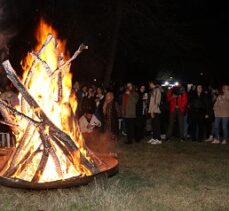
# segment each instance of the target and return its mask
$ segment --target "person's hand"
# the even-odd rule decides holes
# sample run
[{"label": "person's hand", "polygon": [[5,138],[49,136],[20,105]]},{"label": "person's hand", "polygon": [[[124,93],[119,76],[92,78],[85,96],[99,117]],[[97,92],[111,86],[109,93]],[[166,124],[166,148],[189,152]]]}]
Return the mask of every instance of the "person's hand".
[{"label": "person's hand", "polygon": [[127,89],[125,93],[128,95],[130,94],[130,91],[128,90]]},{"label": "person's hand", "polygon": [[87,128],[89,129],[93,129],[95,126],[96,125],[88,124]]}]

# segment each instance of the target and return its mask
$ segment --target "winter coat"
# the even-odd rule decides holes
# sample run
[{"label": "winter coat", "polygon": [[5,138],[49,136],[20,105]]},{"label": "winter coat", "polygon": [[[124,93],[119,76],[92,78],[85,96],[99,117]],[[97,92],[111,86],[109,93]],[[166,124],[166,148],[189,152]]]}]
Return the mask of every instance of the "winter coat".
[{"label": "winter coat", "polygon": [[176,106],[180,109],[181,112],[184,113],[186,108],[188,99],[187,100],[187,95],[186,91],[182,91],[184,92],[182,94],[177,96],[173,95],[173,91],[174,90],[170,89],[167,94],[167,98],[169,103],[170,112],[175,112]]},{"label": "winter coat", "polygon": [[150,113],[153,118],[153,116],[156,112],[157,113],[161,113],[160,107],[161,99],[161,91],[159,87],[157,87],[153,89],[150,95],[150,99],[148,113]]},{"label": "winter coat", "polygon": [[216,101],[214,105],[214,111],[215,117],[229,117],[229,96],[228,94],[226,95],[220,95],[218,96]]}]

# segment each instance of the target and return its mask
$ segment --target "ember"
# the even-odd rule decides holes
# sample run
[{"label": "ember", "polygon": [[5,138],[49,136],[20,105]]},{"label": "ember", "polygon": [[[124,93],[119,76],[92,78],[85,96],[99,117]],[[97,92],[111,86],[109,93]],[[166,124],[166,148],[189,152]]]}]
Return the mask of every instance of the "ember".
[{"label": "ember", "polygon": [[0,106],[4,113],[6,124],[10,124],[16,137],[17,143],[16,148],[9,160],[0,172],[1,178],[10,178],[10,181],[21,181],[31,184],[35,184],[38,188],[40,183],[47,184],[54,181],[62,181],[74,178],[83,178],[116,168],[118,164],[117,160],[108,156],[102,157],[97,155],[87,148],[74,118],[77,107],[76,97],[71,93],[72,87],[70,68],[71,63],[87,46],[81,44],[79,48],[70,59],[65,49],[65,42],[58,39],[56,31],[42,20],[41,21],[37,33],[36,32],[38,44],[34,52],[29,53],[22,63],[24,71],[23,78],[21,81],[8,60],[2,63],[8,77],[19,92],[19,104],[15,109],[0,99]]}]

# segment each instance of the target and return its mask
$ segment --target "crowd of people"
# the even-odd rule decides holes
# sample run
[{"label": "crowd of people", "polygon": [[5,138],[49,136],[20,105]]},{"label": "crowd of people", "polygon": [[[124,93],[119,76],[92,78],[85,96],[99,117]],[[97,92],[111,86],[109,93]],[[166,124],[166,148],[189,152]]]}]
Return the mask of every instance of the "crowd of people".
[{"label": "crowd of people", "polygon": [[[77,98],[78,105],[76,115],[76,119],[78,123],[85,140],[95,139],[95,133],[106,134],[111,134],[112,139],[116,139],[120,135],[126,136],[125,144],[129,144],[143,140],[146,136],[151,138],[147,142],[150,144],[160,144],[164,141],[170,141],[175,137],[181,141],[189,140],[201,142],[205,140],[210,141],[215,144],[227,144],[229,137],[229,85],[224,85],[218,90],[198,84],[192,86],[190,90],[180,84],[172,87],[164,86],[160,86],[159,81],[150,81],[148,85],[134,86],[131,82],[117,89],[113,89],[107,90],[94,85],[80,85],[78,81],[74,83],[73,90]],[[17,103],[17,95],[10,90],[10,86],[1,94],[1,98],[12,105]]]},{"label": "crowd of people", "polygon": [[135,86],[131,83],[127,83],[118,90],[106,90],[100,87],[84,85],[82,87],[77,81],[74,85],[74,91],[78,100],[78,104],[77,117],[81,131],[86,136],[94,131],[108,132],[117,136],[121,134],[126,136],[125,144],[130,144],[134,142],[139,142],[144,139],[146,135],[151,137],[148,143],[153,144],[160,144],[164,141],[171,141],[172,137],[176,137],[181,141],[189,140],[201,142],[205,140],[215,144],[226,144],[229,137],[229,85],[224,85],[218,90],[209,87],[205,87],[201,84],[193,85],[190,90],[180,84],[172,87],[162,86],[156,81],[150,81],[148,86],[143,85]]}]

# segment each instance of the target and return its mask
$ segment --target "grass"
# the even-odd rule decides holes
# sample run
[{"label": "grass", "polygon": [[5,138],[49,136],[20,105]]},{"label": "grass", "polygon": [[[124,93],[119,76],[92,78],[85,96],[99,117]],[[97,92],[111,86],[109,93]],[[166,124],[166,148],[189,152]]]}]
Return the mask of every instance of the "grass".
[{"label": "grass", "polygon": [[108,211],[117,211],[122,210],[126,211],[151,210],[207,210],[229,210],[229,145],[224,146],[220,145],[213,145],[204,143],[178,142],[165,143],[161,145],[150,145],[145,142],[131,145],[123,145],[121,142],[118,148],[120,165],[120,172],[115,176],[106,180],[100,180],[83,187],[60,190],[42,191],[29,191],[9,188],[0,186],[0,210],[14,210],[18,211],[25,210],[36,211],[40,210],[71,211],[79,210],[88,211]]}]

